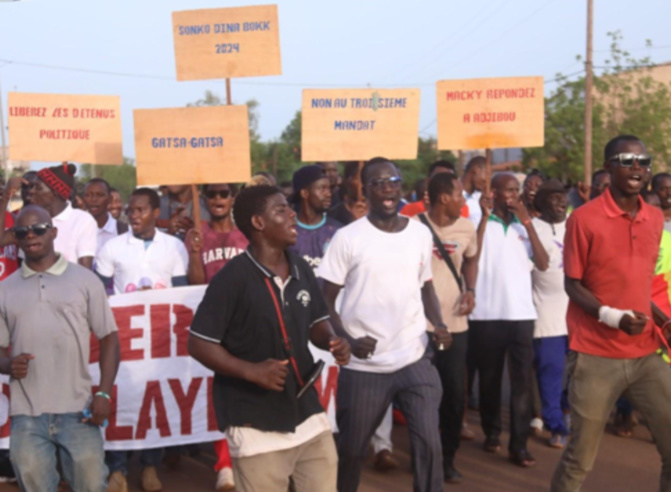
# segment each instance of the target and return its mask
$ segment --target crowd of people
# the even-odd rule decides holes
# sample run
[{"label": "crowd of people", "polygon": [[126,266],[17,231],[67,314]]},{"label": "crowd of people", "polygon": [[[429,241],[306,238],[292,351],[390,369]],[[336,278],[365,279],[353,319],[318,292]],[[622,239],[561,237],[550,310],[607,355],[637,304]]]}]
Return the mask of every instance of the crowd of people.
[{"label": "crowd of people", "polygon": [[[489,178],[484,157],[475,156],[462,168],[446,160],[432,164],[412,195],[403,197],[403,177],[394,161],[380,157],[358,164],[326,162],[301,167],[290,182],[277,187],[274,176],[260,172],[248,184],[210,183],[194,191],[189,185],[134,189],[124,207],[119,192],[103,179],[93,178],[77,190],[74,165],[66,163],[7,180],[0,208],[0,371],[11,376],[11,445],[0,457],[0,473],[28,492],[53,492],[63,479],[76,491],[126,492],[129,451],[104,451],[100,427],[109,416],[115,376],[120,362],[118,335],[107,296],[144,290],[208,284],[190,328],[188,354],[215,373],[212,391],[217,422],[227,438],[216,443],[216,490],[326,492],[356,492],[364,463],[372,447],[375,467],[382,472],[397,467],[391,436],[393,419],[404,421],[410,435],[414,491],[437,491],[466,479],[454,466],[461,440],[476,438],[464,419],[467,406],[479,409],[486,453],[501,453],[503,381],[506,365],[510,383],[510,463],[526,469],[537,464],[526,444],[531,433],[547,430],[547,445],[564,451],[551,483],[552,492],[577,491],[593,465],[605,424],[616,407],[619,434],[631,435],[634,408],[645,418],[662,458],[660,491],[671,491],[671,439],[659,438],[671,431],[671,384],[667,340],[671,332],[669,290],[652,288],[657,277],[671,272],[671,174],[652,174],[652,161],[642,140],[621,134],[606,145],[603,164],[588,186],[569,187],[534,170],[522,176],[503,171]],[[308,344],[330,352],[339,368],[335,435],[313,385],[321,370]],[[142,490],[161,491],[159,464],[176,465],[184,448],[140,450]],[[93,394],[88,370],[90,333],[100,341],[100,382]],[[11,214],[8,204],[20,192],[23,207]]]}]

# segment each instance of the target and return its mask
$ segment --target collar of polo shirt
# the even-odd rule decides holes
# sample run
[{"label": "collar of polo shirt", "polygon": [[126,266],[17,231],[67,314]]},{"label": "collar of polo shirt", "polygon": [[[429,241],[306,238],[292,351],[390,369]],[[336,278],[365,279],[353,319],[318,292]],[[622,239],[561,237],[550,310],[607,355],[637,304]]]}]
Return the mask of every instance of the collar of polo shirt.
[{"label": "collar of polo shirt", "polygon": [[103,231],[116,235],[117,233],[116,221],[115,220],[109,212],[108,213],[108,219],[105,224],[101,229]]},{"label": "collar of polo shirt", "polygon": [[54,220],[67,221],[70,217],[72,215],[73,207],[72,207],[70,202],[66,200],[66,207],[57,215],[53,217]]},{"label": "collar of polo shirt", "polygon": [[[250,252],[249,247],[245,251],[246,254],[257,268],[267,277],[270,278],[276,277],[276,275],[270,271],[261,264],[254,258]],[[290,276],[297,280],[300,280],[300,277],[298,267],[294,263],[291,255],[287,255],[290,267]]]},{"label": "collar of polo shirt", "polygon": [[[629,216],[629,213],[622,210],[616,204],[609,188],[607,188],[603,194],[603,206],[607,216],[611,218],[623,216]],[[648,206],[639,194],[638,196],[639,210],[635,217],[634,221],[640,221],[647,220],[650,218]]]},{"label": "collar of polo shirt", "polygon": [[[500,218],[493,213],[490,213],[489,218],[488,216],[488,221],[496,222],[502,225],[506,234],[510,224],[508,224]],[[516,215],[513,215],[513,219],[511,223],[520,223]]]},{"label": "collar of polo shirt", "polygon": [[68,265],[68,263],[64,256],[59,254],[57,261],[48,269],[44,272],[37,272],[33,270],[28,267],[25,261],[21,264],[21,274],[22,278],[26,279],[31,277],[39,273],[44,273],[56,276],[62,275],[65,271]]},{"label": "collar of polo shirt", "polygon": [[[154,237],[150,240],[155,244],[159,244],[163,242],[166,235],[156,228]],[[128,232],[127,231],[128,237],[127,242],[130,243],[144,244],[145,239],[138,238],[134,236],[130,228]]]}]

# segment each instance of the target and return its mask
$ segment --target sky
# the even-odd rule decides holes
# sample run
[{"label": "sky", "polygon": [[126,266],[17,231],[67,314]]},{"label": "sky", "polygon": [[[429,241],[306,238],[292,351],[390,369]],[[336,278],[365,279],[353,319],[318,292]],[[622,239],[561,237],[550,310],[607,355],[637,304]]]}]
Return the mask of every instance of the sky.
[{"label": "sky", "polygon": [[[435,84],[437,80],[513,76],[545,76],[547,96],[555,86],[556,73],[573,74],[583,69],[576,56],[585,54],[586,24],[586,0],[415,0],[341,0],[335,2],[320,0],[282,0],[278,2],[282,64],[282,76],[231,79],[234,105],[256,98],[259,104],[259,131],[263,140],[277,139],[300,107],[303,88],[387,88],[408,87],[421,89],[420,136],[436,135]],[[207,89],[225,98],[225,80],[177,82],[175,75],[171,12],[182,10],[258,5],[259,1],[171,0],[26,0],[6,3],[0,0],[0,83],[6,122],[7,91],[121,95],[124,155],[134,157],[132,109],[181,107],[202,97]],[[620,30],[624,37],[623,46],[637,57],[650,56],[656,63],[671,61],[671,32],[668,28],[671,6],[669,0],[595,0],[594,46],[596,67],[602,65],[610,44],[607,32]],[[647,38],[653,41],[653,49],[645,48]],[[30,64],[63,67],[59,69],[39,67]],[[110,73],[134,74],[130,76],[117,76]]]}]

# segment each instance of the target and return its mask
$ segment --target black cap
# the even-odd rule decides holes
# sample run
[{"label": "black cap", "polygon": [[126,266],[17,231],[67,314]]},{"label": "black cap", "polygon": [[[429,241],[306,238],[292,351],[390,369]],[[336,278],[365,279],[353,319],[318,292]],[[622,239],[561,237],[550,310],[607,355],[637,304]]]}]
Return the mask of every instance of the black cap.
[{"label": "black cap", "polygon": [[541,210],[544,206],[548,197],[555,193],[567,193],[563,183],[557,179],[550,179],[541,184],[534,198],[534,206],[537,210]]},{"label": "black cap", "polygon": [[293,174],[292,185],[294,192],[290,200],[295,203],[300,203],[300,191],[308,187],[313,183],[318,180],[326,177],[324,170],[320,165],[308,165],[299,169]]}]

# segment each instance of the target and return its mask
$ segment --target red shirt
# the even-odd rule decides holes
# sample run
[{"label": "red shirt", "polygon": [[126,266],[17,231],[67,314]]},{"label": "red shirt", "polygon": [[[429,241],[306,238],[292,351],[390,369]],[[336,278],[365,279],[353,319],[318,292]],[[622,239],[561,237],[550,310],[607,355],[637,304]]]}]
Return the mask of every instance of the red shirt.
[{"label": "red shirt", "polygon": [[595,318],[589,315],[576,304],[570,300],[567,315],[570,348],[578,352],[610,358],[636,358],[646,356],[656,351],[660,345],[653,326],[651,310],[651,290],[664,220],[661,211],[647,204],[639,197],[640,208],[634,219],[617,206],[608,189],[602,195],[579,208],[570,216],[567,222],[564,250],[564,269],[567,277],[579,280],[604,305],[623,310],[635,310],[646,314],[650,319],[642,334],[631,336],[602,324]]},{"label": "red shirt", "polygon": [[[201,248],[200,259],[205,271],[206,277],[206,282],[209,283],[217,272],[232,258],[244,252],[248,245],[248,241],[244,235],[236,228],[227,233],[217,232],[211,229],[208,222],[204,221],[201,223],[202,239],[203,243]],[[186,243],[187,249],[191,254],[190,239],[191,233],[186,236]]]},{"label": "red shirt", "polygon": [[[13,244],[6,246],[0,250],[0,281],[4,280],[15,271],[18,269],[17,246]],[[14,225],[14,219],[12,214],[6,211],[5,214],[5,230],[11,229]]]},{"label": "red shirt", "polygon": [[[407,204],[401,209],[400,214],[409,217],[413,217],[421,213],[426,212],[425,202],[422,200],[413,202]],[[469,207],[465,204],[461,210],[461,216],[467,218],[469,217]]]}]

